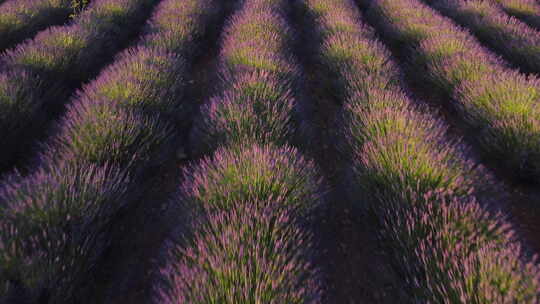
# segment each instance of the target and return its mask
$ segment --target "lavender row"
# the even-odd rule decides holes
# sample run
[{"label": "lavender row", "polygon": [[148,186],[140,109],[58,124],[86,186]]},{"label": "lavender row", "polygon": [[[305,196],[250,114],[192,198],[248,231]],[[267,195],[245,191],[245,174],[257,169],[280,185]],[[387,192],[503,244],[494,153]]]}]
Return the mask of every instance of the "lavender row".
[{"label": "lavender row", "polygon": [[0,169],[9,168],[32,142],[42,131],[46,124],[62,106],[74,88],[95,75],[103,65],[107,63],[108,58],[113,55],[131,39],[148,16],[150,10],[157,0],[95,0],[71,25],[52,27],[39,33],[35,38],[9,50],[0,57],[0,133],[5,147],[0,154]]},{"label": "lavender row", "polygon": [[143,171],[167,157],[174,138],[176,125],[183,125],[182,119],[188,119],[189,107],[184,105],[184,87],[190,61],[201,48],[201,37],[221,12],[219,2],[165,0],[158,7],[145,29],[145,34],[139,45],[126,51],[95,80],[84,87],[69,107],[66,117],[57,125],[58,133],[47,144],[41,156],[41,165],[35,174],[23,177],[13,173],[0,190],[0,300],[27,298],[29,302],[46,297],[48,303],[80,302],[97,263],[112,240],[110,230],[119,214],[138,198],[142,187],[141,178]]},{"label": "lavender row", "polygon": [[431,85],[434,90],[453,100],[451,106],[457,110],[471,137],[475,138],[486,157],[495,160],[519,178],[528,180],[537,181],[540,174],[540,107],[538,101],[540,89],[540,81],[534,77],[527,77],[514,70],[507,68],[504,62],[487,51],[467,32],[463,31],[449,20],[437,14],[434,10],[415,0],[402,0],[398,1],[373,1],[368,13],[387,38],[397,46],[408,47],[411,62],[416,68],[419,77]]},{"label": "lavender row", "polygon": [[531,265],[521,262],[521,248],[511,237],[509,228],[495,215],[489,214],[476,203],[474,186],[479,183],[479,177],[462,155],[460,143],[448,139],[446,126],[410,100],[404,92],[401,75],[388,50],[376,39],[372,29],[361,23],[361,17],[352,0],[304,0],[305,9],[312,18],[313,26],[321,39],[319,61],[324,73],[336,80],[332,85],[344,101],[343,112],[339,120],[343,122],[342,137],[346,139],[345,149],[352,164],[353,177],[359,189],[355,197],[360,208],[376,215],[382,229],[379,236],[396,269],[404,278],[407,291],[414,303],[536,303],[540,298],[540,271]]},{"label": "lavender row", "polygon": [[58,127],[58,135],[52,138],[45,153],[48,162],[56,161],[60,162],[73,161],[77,163],[88,162],[103,164],[110,162],[129,168],[130,172],[134,173],[135,168],[144,169],[150,166],[157,165],[169,156],[175,143],[175,128],[185,131],[191,120],[195,104],[184,101],[184,93],[191,62],[200,50],[201,37],[208,31],[208,26],[217,20],[222,11],[220,4],[198,0],[179,2],[168,0],[161,4],[145,30],[145,34],[137,47],[129,49],[116,58],[115,63],[108,67],[93,81],[77,94],[75,100],[71,103]]},{"label": "lavender row", "polygon": [[163,269],[165,284],[158,286],[158,303],[314,303],[320,301],[321,286],[318,272],[311,262],[314,248],[308,220],[311,213],[320,203],[321,182],[313,163],[304,159],[296,150],[287,146],[297,126],[292,117],[297,109],[298,104],[293,92],[299,75],[288,46],[291,36],[285,17],[288,2],[284,0],[253,0],[243,2],[226,27],[220,58],[219,72],[221,76],[220,91],[205,104],[195,121],[191,138],[194,152],[199,155],[213,154],[185,171],[185,180],[174,203],[186,212],[193,212],[194,220],[184,234],[187,244],[173,240],[168,246],[170,263]]},{"label": "lavender row", "polygon": [[274,0],[245,1],[244,8],[232,17],[226,30],[219,63],[220,91],[202,106],[201,113],[195,121],[191,138],[195,155],[208,154],[219,146],[249,141],[261,144],[272,143],[279,145],[287,143],[295,136],[295,131],[298,121],[299,104],[293,94],[294,90],[297,86],[298,67],[294,65],[289,47],[291,34],[285,21],[274,6],[284,6],[284,4]]},{"label": "lavender row", "polygon": [[165,283],[159,286],[157,296],[160,303],[319,303],[321,289],[318,273],[310,262],[313,249],[312,235],[306,227],[310,213],[320,202],[320,180],[313,162],[305,160],[294,148],[278,148],[274,146],[243,145],[234,147],[219,147],[213,157],[204,158],[200,163],[185,170],[186,178],[175,203],[183,207],[185,213],[193,211],[195,220],[189,225],[194,232],[187,237],[189,243],[185,247],[176,242],[168,243],[168,258],[171,262],[162,271]]},{"label": "lavender row", "polygon": [[534,29],[514,17],[509,16],[499,7],[493,2],[481,0],[470,1],[458,0],[424,0],[430,4],[445,15],[471,30],[479,40],[500,54],[506,59],[522,69],[524,72],[540,74],[540,31]]},{"label": "lavender row", "polygon": [[[71,15],[75,13],[74,2],[70,0],[62,0],[58,1],[54,0],[37,1],[29,0],[12,0],[0,5],[0,52],[1,52],[30,37],[49,26],[65,23]],[[83,9],[81,6],[78,10]]]},{"label": "lavender row", "polygon": [[540,4],[535,0],[491,0],[498,3],[503,10],[508,14],[517,18],[523,21],[533,27],[540,29]]}]

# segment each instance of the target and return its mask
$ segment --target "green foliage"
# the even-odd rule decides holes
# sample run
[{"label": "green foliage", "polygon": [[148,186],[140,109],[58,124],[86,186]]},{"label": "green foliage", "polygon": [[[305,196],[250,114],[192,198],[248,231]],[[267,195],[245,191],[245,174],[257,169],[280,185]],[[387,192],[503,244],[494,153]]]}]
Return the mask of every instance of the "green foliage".
[{"label": "green foliage", "polygon": [[70,14],[70,18],[75,18],[81,11],[85,9],[89,2],[89,0],[71,0],[71,7],[73,11],[71,15]]}]

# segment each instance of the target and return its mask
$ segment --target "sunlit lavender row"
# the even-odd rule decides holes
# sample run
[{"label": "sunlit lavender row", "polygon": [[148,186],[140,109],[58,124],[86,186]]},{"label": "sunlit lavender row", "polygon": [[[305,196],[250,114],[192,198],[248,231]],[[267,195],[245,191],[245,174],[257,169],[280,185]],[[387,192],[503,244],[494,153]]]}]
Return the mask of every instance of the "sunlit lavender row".
[{"label": "sunlit lavender row", "polygon": [[506,67],[505,63],[482,47],[470,34],[462,30],[449,20],[437,14],[437,12],[416,0],[406,0],[394,1],[379,0],[371,2],[368,14],[385,38],[397,47],[408,47],[410,60],[415,68],[416,76],[430,84],[452,102],[449,106],[457,110],[469,134],[477,140],[487,158],[496,161],[516,177],[537,182],[540,171],[540,107],[538,101],[540,89],[540,81],[534,77],[528,77]]},{"label": "sunlit lavender row", "polygon": [[535,0],[492,0],[496,3],[498,3],[503,10],[510,15],[518,18],[533,27],[540,29],[540,3]]},{"label": "sunlit lavender row", "polygon": [[452,18],[458,23],[469,29],[481,41],[509,61],[526,72],[540,74],[540,31],[532,28],[514,17],[508,15],[493,2],[481,0],[470,1],[456,0],[425,0],[425,2],[431,5],[443,14]]},{"label": "sunlit lavender row", "polygon": [[38,171],[25,177],[14,174],[5,180],[0,191],[0,297],[0,301],[12,301],[25,299],[31,304],[38,300],[47,303],[79,303],[85,296],[84,291],[89,288],[96,265],[111,242],[110,231],[120,211],[126,208],[136,199],[142,185],[141,174],[145,169],[171,155],[176,122],[187,118],[189,106],[184,106],[183,91],[189,64],[201,42],[201,37],[221,12],[217,2],[197,1],[180,2],[173,0],[163,0],[144,30],[145,34],[138,46],[125,51],[115,62],[81,90],[68,109],[65,118],[57,125],[58,133],[45,145]]},{"label": "sunlit lavender row", "polygon": [[321,295],[321,282],[318,271],[312,263],[314,246],[310,229],[310,215],[321,203],[321,179],[313,162],[304,159],[297,150],[287,146],[297,127],[293,117],[298,105],[293,89],[300,76],[288,47],[292,35],[286,20],[287,1],[277,0],[240,1],[238,10],[230,19],[225,29],[218,72],[222,79],[219,85],[221,90],[204,105],[195,123],[192,135],[192,148],[196,154],[208,155],[199,163],[184,170],[185,180],[174,202],[185,213],[193,213],[193,221],[178,239],[167,244],[169,264],[162,270],[166,282],[157,287],[158,303],[319,303]]},{"label": "sunlit lavender row", "polygon": [[41,131],[65,103],[74,89],[95,75],[104,64],[137,33],[149,13],[156,0],[96,0],[69,25],[51,27],[39,33],[35,38],[9,50],[0,57],[0,135],[6,148],[0,152],[0,169],[9,168],[15,157],[21,157],[29,147]]},{"label": "sunlit lavender row", "polygon": [[312,235],[309,231],[310,212],[321,202],[321,184],[314,164],[304,158],[293,148],[278,148],[272,145],[263,146],[253,145],[218,148],[214,155],[185,170],[186,178],[174,203],[182,207],[184,213],[193,212],[193,220],[188,226],[189,232],[183,234],[181,239],[167,244],[169,264],[161,271],[165,278],[158,288],[156,303],[319,303],[321,288],[318,272],[312,263],[313,245]]},{"label": "sunlit lavender row", "polygon": [[445,125],[413,104],[402,90],[401,75],[387,50],[376,40],[372,29],[362,23],[352,0],[305,0],[305,8],[314,21],[312,25],[322,38],[319,58],[324,71],[336,80],[336,90],[342,91],[344,134],[348,141],[348,153],[356,181],[354,200],[359,209],[374,213],[381,225],[380,240],[393,260],[394,266],[403,277],[407,292],[413,303],[538,303],[540,289],[540,271],[533,266],[522,262],[520,247],[510,236],[503,221],[481,209],[474,199],[474,187],[479,180],[471,166],[461,155],[459,144],[447,138]]},{"label": "sunlit lavender row", "polygon": [[44,1],[24,0],[10,0],[0,6],[0,52],[21,42],[25,39],[30,38],[39,31],[49,26],[61,24],[67,21],[69,17],[76,14],[84,8],[82,2],[75,7],[73,0],[48,0]]}]

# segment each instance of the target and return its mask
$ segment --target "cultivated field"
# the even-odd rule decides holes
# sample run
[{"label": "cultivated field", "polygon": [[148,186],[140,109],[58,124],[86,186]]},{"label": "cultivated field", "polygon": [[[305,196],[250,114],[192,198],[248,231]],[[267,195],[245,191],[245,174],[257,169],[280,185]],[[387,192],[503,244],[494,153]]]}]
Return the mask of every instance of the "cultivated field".
[{"label": "cultivated field", "polygon": [[0,0],[0,304],[115,303],[285,304],[294,303],[465,303],[479,304],[540,303],[540,179],[540,0]]}]

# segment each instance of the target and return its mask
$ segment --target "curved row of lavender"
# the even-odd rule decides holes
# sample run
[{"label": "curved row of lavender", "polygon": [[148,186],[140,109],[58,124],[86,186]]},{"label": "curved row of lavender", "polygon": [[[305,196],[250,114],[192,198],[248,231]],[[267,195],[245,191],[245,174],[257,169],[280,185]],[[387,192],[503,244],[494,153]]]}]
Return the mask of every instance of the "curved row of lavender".
[{"label": "curved row of lavender", "polygon": [[73,0],[47,0],[43,1],[25,0],[12,0],[0,5],[0,52],[1,52],[34,35],[39,31],[54,25],[59,25],[67,21],[70,16],[74,13]]},{"label": "curved row of lavender", "polygon": [[164,279],[156,288],[156,303],[316,303],[320,301],[321,285],[318,271],[311,263],[314,247],[309,226],[311,212],[321,201],[321,181],[313,162],[306,159],[295,149],[288,146],[299,123],[296,119],[299,103],[294,91],[300,76],[289,48],[291,33],[284,15],[289,4],[287,0],[242,0],[240,6],[227,24],[219,62],[220,91],[203,106],[200,115],[195,119],[192,140],[194,154],[208,156],[185,170],[185,179],[174,203],[181,207],[183,213],[194,219],[167,247],[169,264],[162,269]]},{"label": "curved row of lavender", "polygon": [[303,0],[304,8],[313,21],[312,25],[320,39],[319,60],[322,74],[335,79],[333,91],[337,91],[343,101],[343,110],[339,120],[343,122],[342,138],[346,138],[345,150],[350,160],[358,191],[355,196],[356,204],[376,216],[381,226],[380,238],[396,269],[403,278],[411,303],[537,303],[540,299],[540,270],[530,264],[523,264],[521,247],[513,238],[507,224],[498,215],[486,213],[475,200],[476,186],[483,180],[462,155],[463,148],[459,142],[448,139],[446,125],[412,102],[403,90],[402,76],[389,52],[376,38],[372,29],[363,23],[353,0]]},{"label": "curved row of lavender", "polygon": [[9,50],[0,57],[0,137],[3,141],[3,148],[0,154],[0,170],[9,169],[17,158],[26,155],[26,151],[56,113],[60,111],[74,89],[95,75],[111,58],[117,52],[138,32],[149,15],[149,11],[158,0],[96,0],[69,25],[51,27],[41,32],[35,38]]},{"label": "curved row of lavender", "polygon": [[540,4],[535,0],[491,0],[496,3],[508,14],[517,18],[518,18],[533,27],[540,29]]},{"label": "curved row of lavender", "polygon": [[514,17],[510,16],[494,3],[484,0],[423,0],[432,6],[443,14],[451,18],[461,25],[469,29],[479,40],[525,72],[540,74],[540,31],[528,26],[527,24]]},{"label": "curved row of lavender", "polygon": [[[219,1],[193,0],[189,1],[163,0],[144,29],[144,35],[139,45],[122,53],[117,60],[77,94],[63,119],[58,125],[58,134],[49,140],[42,155],[40,168],[26,178],[13,173],[0,189],[0,301],[28,303],[80,303],[91,284],[94,267],[112,240],[110,230],[121,212],[132,205],[141,190],[143,171],[172,154],[171,146],[176,134],[176,126],[183,126],[190,115],[189,103],[184,100],[184,88],[192,59],[201,49],[201,37],[221,13]],[[120,9],[119,3],[108,2],[108,7]]]},{"label": "curved row of lavender", "polygon": [[527,77],[515,70],[510,69],[497,57],[487,51],[468,33],[418,0],[402,0],[396,1],[376,0],[365,4],[371,6],[367,13],[386,39],[392,42],[396,47],[405,48],[419,78],[432,86],[431,92],[438,91],[453,102],[449,106],[457,111],[469,134],[476,139],[486,158],[496,161],[516,177],[537,183],[540,173],[540,80],[531,76]]}]

